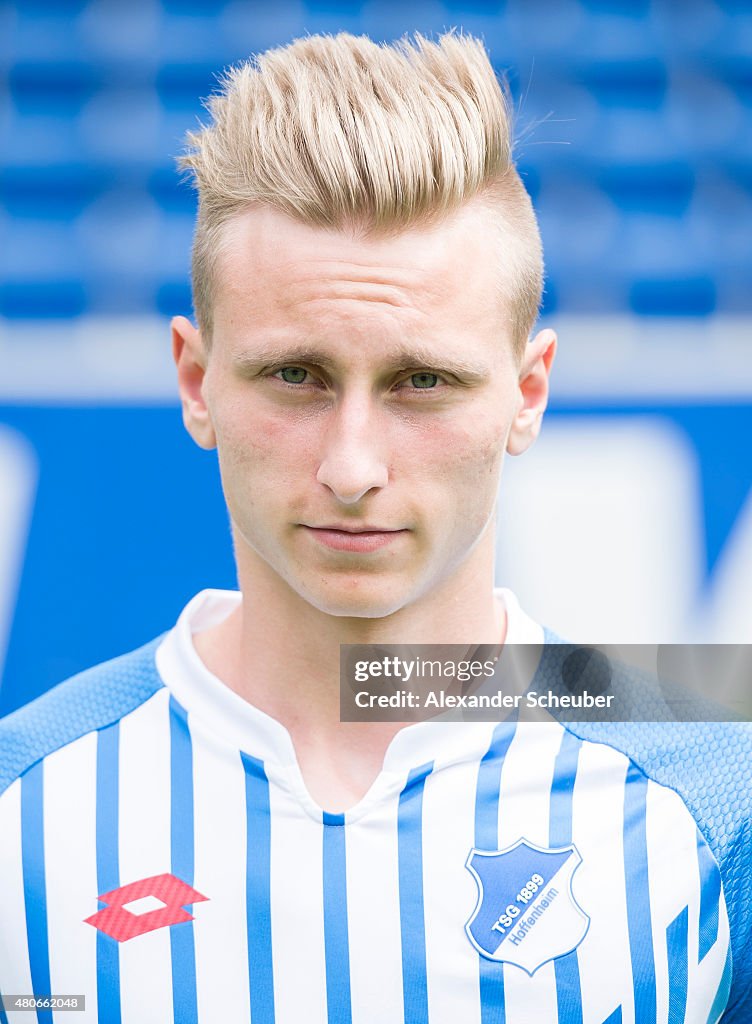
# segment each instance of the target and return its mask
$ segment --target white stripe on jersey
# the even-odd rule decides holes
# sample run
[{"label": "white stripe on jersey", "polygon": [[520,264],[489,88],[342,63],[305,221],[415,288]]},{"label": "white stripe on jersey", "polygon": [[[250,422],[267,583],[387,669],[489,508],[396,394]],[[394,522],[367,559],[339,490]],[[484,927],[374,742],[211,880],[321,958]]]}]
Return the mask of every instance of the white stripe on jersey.
[{"label": "white stripe on jersey", "polygon": [[[428,1002],[431,1024],[455,1024],[480,1020],[480,999],[478,965],[476,958],[467,956],[468,940],[464,930],[464,922],[475,905],[477,892],[473,878],[464,866],[470,849],[474,846],[475,812],[475,793],[481,749],[478,760],[452,766],[442,771],[438,760],[433,773],[426,779],[423,803],[424,900],[425,916]],[[487,726],[485,730],[487,748],[491,740],[493,726]]]},{"label": "white stripe on jersey", "polygon": [[323,826],[302,809],[282,777],[277,785],[278,773],[269,766],[271,821],[271,901],[275,1012],[280,1020],[304,1020],[313,1024],[326,1024],[326,962],[324,952],[324,906],[322,896]]},{"label": "white stripe on jersey", "polygon": [[[0,803],[0,893],[0,986],[0,992],[10,994],[32,994],[33,988],[27,951],[27,939],[22,862],[21,833],[21,781],[17,780],[6,790]],[[25,1011],[7,1012],[8,1024],[29,1024],[29,1013]]]},{"label": "white stripe on jersey", "polygon": [[199,1021],[217,1020],[227,1024],[246,1024],[250,1018],[246,909],[243,895],[246,866],[246,832],[245,777],[240,757],[228,760],[226,745],[200,722],[188,716],[193,742],[194,779],[195,867],[194,887],[210,898],[193,906],[197,980],[197,1005]]},{"label": "white stripe on jersey", "polygon": [[[402,961],[398,867],[396,858],[399,793],[405,777],[400,773],[401,784],[395,782],[388,797],[379,802],[368,816],[347,825],[347,907],[349,931],[351,996],[353,1020],[368,1020],[377,1010],[384,1021],[401,1022],[403,1017]],[[379,971],[373,968],[376,951],[378,951]]]},{"label": "white stripe on jersey", "polygon": [[[51,754],[44,764],[44,802],[47,915],[51,993],[82,994],[86,996],[86,1012],[95,1020],[97,1010],[96,957],[97,931],[83,920],[98,910],[95,826],[96,790],[96,733],[91,733]],[[56,1024],[70,1021],[69,1011],[59,1011],[52,1016]]]},{"label": "white stripe on jersey", "polygon": [[[121,720],[119,744],[119,819],[118,828],[120,885],[172,871],[171,850],[169,691],[162,689]],[[173,1012],[170,931],[163,927],[119,944],[122,1024],[142,1024],[146,1006],[154,1020],[170,1020]]]},{"label": "white stripe on jersey", "polygon": [[[573,802],[572,840],[583,858],[572,879],[572,888],[581,906],[589,908],[597,907],[599,913],[592,913],[587,940],[577,949],[582,980],[583,1024],[601,1024],[621,1003],[623,1024],[634,1021],[634,1005],[625,888],[622,881],[624,877],[624,851],[623,847],[624,809],[623,791],[627,765],[626,759],[602,744],[583,743],[580,752]],[[598,983],[597,979],[609,977],[608,987]]]}]

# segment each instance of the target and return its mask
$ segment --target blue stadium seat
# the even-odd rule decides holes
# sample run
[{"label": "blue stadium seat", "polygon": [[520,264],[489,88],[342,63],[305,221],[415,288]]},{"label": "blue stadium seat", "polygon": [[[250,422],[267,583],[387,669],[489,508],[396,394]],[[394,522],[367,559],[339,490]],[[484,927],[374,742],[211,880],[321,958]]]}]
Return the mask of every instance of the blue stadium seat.
[{"label": "blue stadium seat", "polygon": [[79,216],[74,225],[74,235],[87,263],[99,273],[108,272],[116,278],[119,272],[130,275],[152,277],[160,273],[160,256],[163,243],[161,232],[163,218],[158,206],[151,199],[143,188],[120,186],[105,193]]},{"label": "blue stadium seat", "polygon": [[752,6],[747,2],[740,0],[737,11],[724,10],[724,4],[719,2],[721,18],[719,29],[713,40],[713,46],[708,48],[707,55],[711,60],[721,55],[721,59],[733,57],[748,63],[752,52]]},{"label": "blue stadium seat", "polygon": [[[721,55],[733,52],[741,41],[743,53],[744,19],[736,14],[730,16],[716,0],[682,0],[682,4],[655,4],[653,18],[660,29],[661,51],[665,58],[673,60],[691,59],[701,64],[708,60],[712,61]],[[747,9],[747,20],[751,12]]]},{"label": "blue stadium seat", "polygon": [[68,59],[51,61],[19,61],[11,67],[8,76],[8,87],[14,107],[20,113],[46,114],[61,118],[74,118],[102,84],[102,74],[91,65]]},{"label": "blue stadium seat", "polygon": [[691,167],[683,161],[673,161],[665,163],[609,164],[593,168],[595,182],[622,211],[638,214],[649,213],[678,217],[688,208],[694,185],[694,175]]},{"label": "blue stadium seat", "polygon": [[304,4],[297,2],[278,4],[249,4],[243,0],[234,0],[227,4],[219,15],[217,21],[222,37],[226,62],[235,63],[248,58],[252,54],[276,46],[284,45],[292,39],[305,34],[306,22]]},{"label": "blue stadium seat", "polygon": [[168,279],[187,281],[190,273],[190,258],[194,225],[194,212],[192,208],[189,213],[162,214],[159,232],[160,241],[158,257],[158,264],[161,275]]},{"label": "blue stadium seat", "polygon": [[156,91],[162,105],[169,111],[179,111],[189,116],[192,112],[200,113],[202,109],[201,100],[216,91],[221,65],[215,60],[174,62],[166,63],[158,71],[156,77]]},{"label": "blue stadium seat", "polygon": [[600,145],[599,127],[601,119],[601,111],[597,102],[587,90],[556,75],[532,67],[527,81],[518,83],[515,110],[517,144],[516,155],[540,167],[567,165],[574,161],[581,162],[583,152]]},{"label": "blue stadium seat", "polygon": [[341,17],[336,4],[330,4],[328,10],[322,9],[315,11],[308,2],[304,4],[303,21],[307,32],[330,31],[349,31],[355,34],[363,33],[378,41],[388,41],[409,33],[419,31],[429,36],[457,25],[460,20],[441,3],[436,0],[416,0],[410,4],[386,3],[381,0],[369,0],[353,12]]},{"label": "blue stadium seat", "polygon": [[103,88],[83,108],[77,120],[77,138],[84,157],[95,162],[116,163],[121,169],[124,165],[151,166],[161,158],[161,107],[153,87],[138,87]]},{"label": "blue stadium seat", "polygon": [[165,280],[159,284],[155,291],[154,303],[157,311],[163,316],[170,317],[177,315],[192,316],[192,300],[189,280],[183,277]]},{"label": "blue stadium seat", "polygon": [[610,199],[588,181],[586,177],[552,175],[548,179],[544,178],[537,202],[537,206],[547,257],[554,265],[567,264],[574,269],[597,274],[597,269],[610,259],[620,221],[619,211]]},{"label": "blue stadium seat", "polygon": [[7,215],[1,228],[3,243],[0,247],[0,281],[22,283],[53,279],[64,267],[69,274],[74,267],[80,272],[86,271],[85,265],[79,264],[77,268],[75,255],[72,251],[69,225],[64,219],[51,224],[50,219],[41,215],[35,218],[20,219]]},{"label": "blue stadium seat", "polygon": [[636,314],[646,316],[669,316],[673,317],[694,316],[708,316],[716,310],[716,291],[714,281],[708,276],[702,277],[670,277],[662,278],[652,277],[645,280],[637,279],[631,284],[629,292],[629,307]]},{"label": "blue stadium seat", "polygon": [[679,153],[683,154],[685,159],[699,159],[722,156],[738,146],[746,115],[738,94],[707,69],[681,67],[671,71],[669,88],[663,116],[664,136],[673,140]]},{"label": "blue stadium seat", "polygon": [[45,218],[52,222],[70,221],[77,217],[84,207],[98,197],[108,187],[108,177],[102,170],[84,162],[45,165],[35,164],[11,166],[0,169],[0,189],[5,207],[10,214],[17,217]]},{"label": "blue stadium seat", "polygon": [[0,23],[0,52],[14,63],[53,61],[58,62],[69,61],[72,53],[77,52],[71,32],[77,17],[85,6],[85,0],[73,0],[57,3],[53,0],[43,2],[7,4],[4,9],[0,9],[2,16]]},{"label": "blue stadium seat", "polygon": [[12,320],[69,319],[79,317],[87,311],[85,287],[80,277],[61,278],[57,273],[54,277],[44,280],[31,280],[20,282],[0,281],[0,316]]},{"label": "blue stadium seat", "polygon": [[59,164],[74,164],[79,158],[80,152],[75,119],[63,118],[50,114],[31,112],[22,116],[8,105],[6,120],[7,143],[3,148],[0,158],[2,168],[28,168],[37,169],[44,173],[44,168],[50,166],[49,180],[54,180],[54,167]]},{"label": "blue stadium seat", "polygon": [[667,85],[667,71],[664,63],[656,54],[642,58],[615,60],[597,60],[583,61],[573,68],[573,79],[591,92],[599,104],[604,108],[644,109],[654,111],[659,109],[664,99]]},{"label": "blue stadium seat", "polygon": [[152,75],[158,63],[157,51],[161,34],[167,27],[159,0],[140,0],[136,3],[125,3],[120,0],[91,0],[75,21],[74,26],[78,51],[82,59],[95,62],[106,60],[110,69],[115,61],[117,66],[124,62],[136,80],[143,75]]}]

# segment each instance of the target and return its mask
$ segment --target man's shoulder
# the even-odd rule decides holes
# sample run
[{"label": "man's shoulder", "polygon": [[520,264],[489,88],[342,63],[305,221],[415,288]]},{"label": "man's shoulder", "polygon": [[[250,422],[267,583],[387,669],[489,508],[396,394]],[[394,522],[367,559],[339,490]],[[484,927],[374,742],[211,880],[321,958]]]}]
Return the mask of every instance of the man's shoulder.
[{"label": "man's shoulder", "polygon": [[0,720],[0,795],[17,778],[40,760],[84,735],[112,724],[147,700],[164,685],[155,665],[155,653],[162,637],[158,637],[136,650],[95,666],[66,680],[36,699]]},{"label": "man's shoulder", "polygon": [[581,740],[605,744],[625,755],[637,771],[652,781],[676,791],[692,814],[719,861],[723,860],[729,845],[743,833],[749,843],[752,818],[752,724],[744,722],[684,722],[567,722],[564,726]]},{"label": "man's shoulder", "polygon": [[568,731],[583,741],[604,744],[623,754],[640,774],[679,793],[718,858],[723,859],[728,844],[749,828],[752,817],[752,722],[729,720],[731,714],[705,698],[687,698],[687,691],[675,685],[657,687],[650,674],[615,660],[605,667],[605,659],[589,658],[593,650],[566,643],[547,631],[546,657],[541,675],[553,692],[580,692],[583,686],[619,695],[616,720],[607,721],[608,711],[600,721],[593,715],[560,712],[556,717]]}]

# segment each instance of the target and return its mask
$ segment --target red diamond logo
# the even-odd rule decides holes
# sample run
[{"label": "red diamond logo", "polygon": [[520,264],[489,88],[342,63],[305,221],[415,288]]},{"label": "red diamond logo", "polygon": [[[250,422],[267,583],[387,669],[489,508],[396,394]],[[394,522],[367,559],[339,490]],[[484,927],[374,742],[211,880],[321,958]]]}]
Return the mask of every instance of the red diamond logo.
[{"label": "red diamond logo", "polygon": [[[170,925],[193,920],[193,916],[184,909],[185,905],[209,899],[172,874],[166,873],[135,881],[97,897],[108,905],[84,921],[119,942],[123,942],[142,934]],[[156,900],[163,905],[140,913],[126,907],[137,901],[153,904]]]}]

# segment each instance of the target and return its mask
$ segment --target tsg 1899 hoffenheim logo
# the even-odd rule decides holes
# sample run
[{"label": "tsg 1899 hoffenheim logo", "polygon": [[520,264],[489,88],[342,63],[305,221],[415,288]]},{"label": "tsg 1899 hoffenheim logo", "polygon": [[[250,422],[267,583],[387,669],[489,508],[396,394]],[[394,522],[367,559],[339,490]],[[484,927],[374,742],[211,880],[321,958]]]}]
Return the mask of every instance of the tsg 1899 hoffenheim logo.
[{"label": "tsg 1899 hoffenheim logo", "polygon": [[571,951],[583,940],[591,920],[576,902],[571,890],[572,875],[582,861],[574,845],[557,848],[541,848],[523,838],[510,847],[497,851],[471,850],[465,865],[478,883],[478,903],[465,927],[469,940],[481,955],[493,961],[514,964],[531,975],[544,964]]}]

